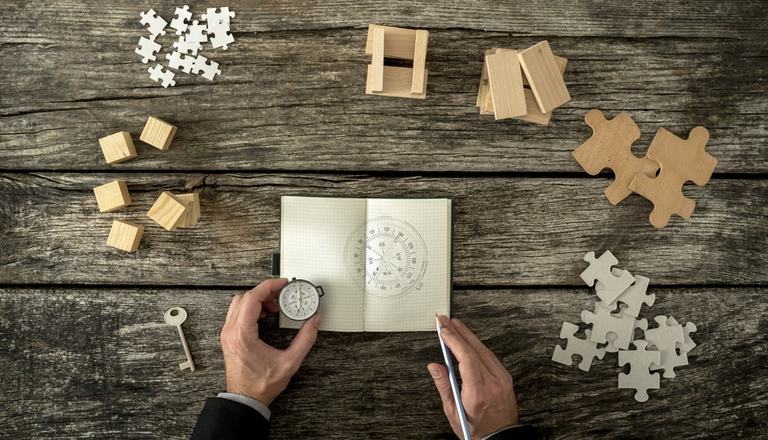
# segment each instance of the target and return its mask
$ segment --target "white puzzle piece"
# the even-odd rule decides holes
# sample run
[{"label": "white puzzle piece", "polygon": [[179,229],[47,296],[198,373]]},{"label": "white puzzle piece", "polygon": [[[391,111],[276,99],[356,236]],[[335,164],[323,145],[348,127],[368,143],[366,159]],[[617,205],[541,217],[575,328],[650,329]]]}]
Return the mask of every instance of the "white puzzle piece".
[{"label": "white puzzle piece", "polygon": [[635,281],[634,277],[628,271],[623,270],[619,276],[614,275],[611,270],[612,266],[616,265],[618,261],[610,251],[606,250],[599,258],[595,258],[595,253],[591,251],[584,256],[583,260],[590,263],[589,267],[583,271],[580,275],[587,285],[591,286],[595,285],[595,289],[596,293],[602,302],[607,305],[613,303],[620,294]]},{"label": "white puzzle piece", "polygon": [[612,346],[618,349],[627,349],[632,338],[635,325],[635,319],[631,316],[620,314],[612,314],[610,310],[604,306],[600,302],[596,302],[594,312],[586,311],[582,311],[581,316],[582,321],[592,325],[591,341],[599,343],[604,343],[608,342],[607,337],[609,333],[613,333]]},{"label": "white puzzle piece", "polygon": [[189,10],[189,5],[185,5],[182,7],[177,7],[175,10],[175,16],[170,23],[170,27],[176,30],[176,35],[181,35],[186,31],[188,27],[188,23],[191,19],[193,14]]},{"label": "white puzzle piece", "polygon": [[[635,282],[624,290],[617,298],[614,302],[607,306],[610,310],[616,310],[617,303],[623,303],[627,306],[623,311],[623,313],[634,317],[638,317],[644,303],[651,307],[655,302],[655,294],[647,294],[646,292],[649,285],[649,278],[639,275],[634,275]],[[623,271],[620,269],[613,268],[612,273],[617,277],[621,276]]]},{"label": "white puzzle piece", "polygon": [[[612,353],[618,352],[621,349],[617,346],[616,335],[614,332],[609,332],[605,335],[608,342],[605,348],[607,352]],[[629,342],[635,341],[634,340],[635,329],[647,330],[648,323],[646,319],[634,320],[633,330],[630,334]],[[622,312],[617,315],[625,315],[622,308]],[[625,316],[631,316],[630,314]]]},{"label": "white puzzle piece", "polygon": [[179,38],[178,42],[173,43],[173,47],[180,53],[190,55],[197,55],[198,50],[202,48],[202,44],[195,42],[188,42],[183,34]]},{"label": "white puzzle piece", "polygon": [[606,350],[602,348],[597,348],[597,343],[590,341],[590,330],[585,330],[586,339],[577,338],[575,334],[578,330],[578,326],[572,323],[567,322],[563,322],[560,334],[560,339],[567,339],[567,345],[565,350],[560,345],[556,345],[552,357],[553,361],[569,366],[573,365],[573,354],[579,355],[581,358],[578,368],[584,371],[589,371],[594,358],[603,359]]},{"label": "white puzzle piece", "polygon": [[206,21],[208,26],[209,30],[212,29],[212,26],[221,25],[225,25],[228,29],[230,25],[230,19],[235,17],[235,11],[230,11],[228,7],[222,7],[220,8],[206,8],[206,13],[201,15],[201,18]]},{"label": "white puzzle piece", "polygon": [[186,73],[191,73],[193,67],[195,62],[195,58],[189,55],[186,56],[178,52],[175,51],[170,54],[165,55],[168,60],[168,67],[173,69],[177,69],[182,71]]},{"label": "white puzzle piece", "polygon": [[169,86],[174,86],[175,82],[173,79],[175,75],[172,71],[168,70],[163,70],[161,64],[156,64],[153,68],[149,68],[148,70],[151,79],[157,82],[161,82],[161,85],[166,88]]},{"label": "white puzzle piece", "polygon": [[207,8],[207,12],[201,16],[207,23],[207,34],[210,38],[211,43],[213,48],[221,48],[225,50],[228,48],[228,44],[234,42],[234,37],[230,32],[230,18],[235,18],[235,12],[230,12],[228,7],[222,7],[220,11],[215,8]]},{"label": "white puzzle piece", "polygon": [[650,347],[654,348],[660,352],[660,361],[654,363],[653,368],[655,370],[659,369],[664,370],[663,378],[675,378],[674,367],[688,365],[686,353],[679,354],[676,349],[685,342],[683,327],[673,319],[662,315],[654,317],[658,327],[645,331],[645,339]]},{"label": "white puzzle piece", "polygon": [[[687,354],[689,352],[698,345],[691,339],[691,333],[697,332],[697,328],[695,324],[691,322],[687,322],[683,327],[684,337],[684,342],[680,347],[681,351]],[[670,320],[674,320],[674,318],[670,317]]]},{"label": "white puzzle piece", "polygon": [[141,12],[140,15],[141,18],[140,23],[143,25],[148,26],[147,28],[151,35],[155,36],[160,35],[165,35],[165,29],[168,23],[153,10],[155,9],[151,9],[146,12]]},{"label": "white puzzle piece", "polygon": [[192,70],[192,73],[196,74],[199,73],[205,78],[212,81],[217,74],[221,74],[221,72],[218,68],[219,64],[215,61],[211,61],[199,54],[195,60]]},{"label": "white puzzle piece", "polygon": [[201,24],[197,21],[193,21],[191,25],[188,26],[188,33],[185,38],[187,43],[202,43],[207,42],[208,39],[206,33],[206,29],[207,29],[205,24]]},{"label": "white puzzle piece", "polygon": [[161,45],[155,42],[155,37],[150,35],[150,38],[140,37],[139,46],[134,52],[142,56],[142,62],[146,64],[149,61],[156,61],[156,56],[155,54],[161,50]]},{"label": "white puzzle piece", "polygon": [[618,353],[618,363],[619,367],[629,364],[630,368],[629,374],[619,373],[618,378],[618,389],[636,389],[634,397],[637,402],[644,402],[648,400],[648,389],[659,389],[660,385],[660,378],[658,373],[650,373],[650,368],[652,364],[660,362],[660,353],[657,351],[646,351],[647,345],[646,341],[640,340],[633,342],[636,350],[623,350]]}]

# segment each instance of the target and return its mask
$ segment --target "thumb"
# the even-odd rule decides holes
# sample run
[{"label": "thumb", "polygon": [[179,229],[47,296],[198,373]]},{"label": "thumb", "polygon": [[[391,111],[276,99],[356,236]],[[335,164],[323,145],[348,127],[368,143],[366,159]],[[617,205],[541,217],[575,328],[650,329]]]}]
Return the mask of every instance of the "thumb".
[{"label": "thumb", "polygon": [[304,323],[286,351],[296,363],[297,365],[301,364],[311,349],[315,342],[318,334],[320,319],[320,315],[316,315],[304,322]]},{"label": "thumb", "polygon": [[428,368],[429,372],[432,377],[443,404],[443,408],[446,415],[450,419],[456,415],[455,404],[447,370],[444,366],[436,363],[429,363]]}]

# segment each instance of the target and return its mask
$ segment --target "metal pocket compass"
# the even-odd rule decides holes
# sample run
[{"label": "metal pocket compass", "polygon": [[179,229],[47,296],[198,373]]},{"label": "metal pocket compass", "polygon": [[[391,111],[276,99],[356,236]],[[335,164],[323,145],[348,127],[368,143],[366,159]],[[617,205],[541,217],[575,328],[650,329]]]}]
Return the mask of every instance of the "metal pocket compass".
[{"label": "metal pocket compass", "polygon": [[279,306],[281,311],[291,320],[302,321],[308,319],[314,315],[318,310],[320,297],[324,295],[323,287],[317,286],[306,280],[294,278],[281,289],[279,296]]}]

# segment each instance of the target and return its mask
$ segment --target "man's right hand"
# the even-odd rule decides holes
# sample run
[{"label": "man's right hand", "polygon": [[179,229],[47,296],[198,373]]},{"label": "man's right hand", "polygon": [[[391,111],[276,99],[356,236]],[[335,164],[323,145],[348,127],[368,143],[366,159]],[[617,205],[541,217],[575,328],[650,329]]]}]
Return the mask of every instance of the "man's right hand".
[{"label": "man's right hand", "polygon": [[[438,318],[442,327],[441,334],[444,341],[456,358],[462,381],[461,397],[473,439],[481,439],[495,432],[518,424],[518,408],[511,377],[497,357],[458,319],[449,319],[442,315]],[[428,368],[442,401],[444,411],[455,434],[462,439],[462,431],[446,368],[441,364],[431,363]]]}]

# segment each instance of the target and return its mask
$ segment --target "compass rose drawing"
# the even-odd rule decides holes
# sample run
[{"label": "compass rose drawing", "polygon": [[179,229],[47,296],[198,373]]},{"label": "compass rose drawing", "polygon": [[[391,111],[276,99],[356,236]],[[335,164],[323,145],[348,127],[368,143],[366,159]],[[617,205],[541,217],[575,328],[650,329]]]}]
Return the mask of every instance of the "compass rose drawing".
[{"label": "compass rose drawing", "polygon": [[420,290],[423,285],[422,281],[427,265],[427,247],[421,235],[409,223],[390,217],[377,217],[370,220],[349,236],[345,249],[345,262],[353,278],[364,287],[366,292],[373,295],[386,298],[395,297]]}]

